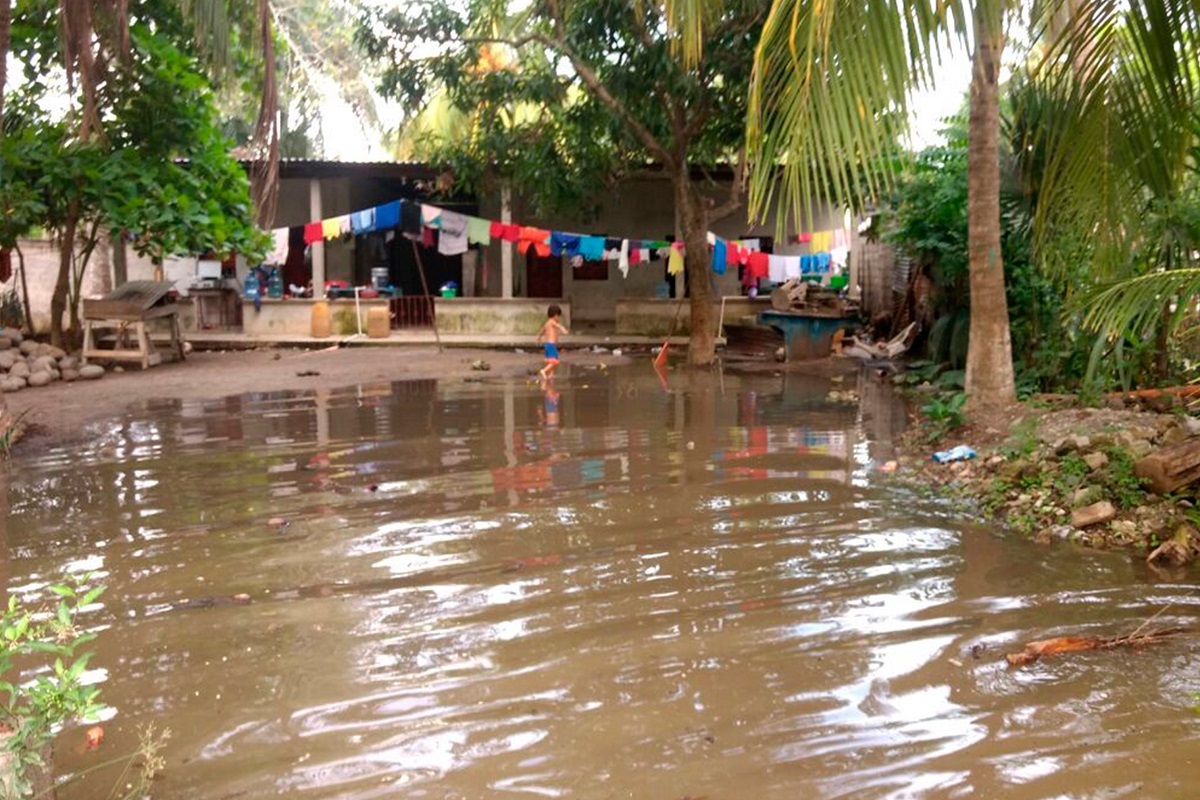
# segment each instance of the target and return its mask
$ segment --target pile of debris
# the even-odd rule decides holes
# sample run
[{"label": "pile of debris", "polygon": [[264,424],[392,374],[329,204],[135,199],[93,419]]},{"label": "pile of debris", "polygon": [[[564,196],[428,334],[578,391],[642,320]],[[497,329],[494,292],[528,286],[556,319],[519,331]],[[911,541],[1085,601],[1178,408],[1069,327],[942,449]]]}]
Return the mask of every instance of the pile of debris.
[{"label": "pile of debris", "polygon": [[839,290],[816,283],[791,279],[772,290],[770,298],[773,310],[781,312],[796,312],[813,316],[832,317],[847,317],[857,312],[857,304],[842,295]]},{"label": "pile of debris", "polygon": [[0,329],[0,392],[11,393],[25,389],[46,386],[56,381],[92,380],[102,378],[105,373],[104,367],[94,364],[82,365],[78,356],[69,354],[57,347],[27,339],[17,329]]}]

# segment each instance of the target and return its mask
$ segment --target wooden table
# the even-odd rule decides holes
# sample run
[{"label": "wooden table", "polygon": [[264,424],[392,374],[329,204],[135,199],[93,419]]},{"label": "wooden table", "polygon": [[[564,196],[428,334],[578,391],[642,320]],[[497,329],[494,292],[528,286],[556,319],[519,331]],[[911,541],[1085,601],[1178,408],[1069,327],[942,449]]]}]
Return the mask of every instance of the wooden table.
[{"label": "wooden table", "polygon": [[[170,334],[169,350],[181,361],[185,358],[183,341],[178,317],[180,308],[166,296],[173,284],[169,282],[137,281],[124,284],[105,298],[83,300],[84,341],[81,362],[85,364],[91,359],[137,362],[145,369],[161,363],[162,355],[155,347],[148,334],[147,324],[157,320],[166,321]],[[113,349],[99,349],[95,331],[102,328],[116,328],[116,335]],[[130,343],[129,335],[132,330],[135,342]]]}]

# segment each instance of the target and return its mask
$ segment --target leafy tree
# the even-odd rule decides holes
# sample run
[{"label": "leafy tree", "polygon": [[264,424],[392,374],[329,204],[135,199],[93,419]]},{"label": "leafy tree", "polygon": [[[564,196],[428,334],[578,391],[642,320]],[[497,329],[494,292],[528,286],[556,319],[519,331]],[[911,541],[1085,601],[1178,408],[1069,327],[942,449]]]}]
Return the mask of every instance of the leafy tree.
[{"label": "leafy tree", "polygon": [[[710,364],[714,358],[711,275],[706,233],[712,222],[734,212],[740,205],[745,88],[750,80],[751,56],[767,7],[757,0],[731,0],[705,32],[703,54],[686,60],[675,36],[664,35],[667,20],[660,6],[592,0],[538,2],[516,12],[491,0],[473,0],[464,6],[444,0],[432,1],[376,15],[363,25],[369,52],[384,63],[382,91],[411,107],[423,107],[440,91],[469,124],[469,135],[439,142],[433,151],[454,168],[461,183],[476,188],[499,178],[536,202],[542,210],[578,209],[625,169],[656,167],[666,172],[672,182],[679,232],[686,247],[686,273],[692,313],[691,364]],[[694,167],[736,162],[738,175],[730,198],[717,205],[693,173]]]},{"label": "leafy tree", "polygon": [[195,63],[141,25],[134,27],[128,68],[113,76],[96,96],[96,111],[105,118],[104,137],[75,135],[76,126],[46,117],[43,85],[33,82],[17,97],[9,120],[11,131],[0,146],[6,177],[0,195],[17,211],[0,228],[0,241],[11,241],[35,225],[56,233],[62,258],[51,304],[52,341],[63,342],[62,316],[70,309],[71,330],[76,330],[79,289],[89,259],[104,230],[132,230],[136,250],[159,261],[169,255],[208,251],[262,253],[265,235],[253,228],[247,178],[226,152],[228,144],[218,130],[206,82],[195,71]]}]

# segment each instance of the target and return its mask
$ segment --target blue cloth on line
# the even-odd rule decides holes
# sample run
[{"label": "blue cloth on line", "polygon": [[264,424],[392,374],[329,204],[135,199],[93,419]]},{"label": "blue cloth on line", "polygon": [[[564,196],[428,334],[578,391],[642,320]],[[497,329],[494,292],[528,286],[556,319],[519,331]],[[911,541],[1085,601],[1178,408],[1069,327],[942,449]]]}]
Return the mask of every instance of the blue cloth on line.
[{"label": "blue cloth on line", "polygon": [[563,255],[572,256],[579,254],[579,249],[580,241],[582,237],[579,235],[556,231],[552,231],[550,237],[550,242],[551,254],[555,256],[559,256]]},{"label": "blue cloth on line", "polygon": [[395,201],[379,206],[374,209],[375,223],[375,229],[382,231],[389,230],[398,226],[400,222],[400,201]]},{"label": "blue cloth on line", "polygon": [[725,240],[717,238],[715,242],[713,250],[713,269],[716,274],[721,275],[725,274],[726,270],[727,252],[727,246]]},{"label": "blue cloth on line", "polygon": [[814,267],[814,257],[811,255],[802,255],[800,264],[802,275],[812,274]]},{"label": "blue cloth on line", "polygon": [[817,271],[822,274],[830,272],[830,262],[831,260],[830,253],[826,252],[822,252],[815,255],[817,266]]},{"label": "blue cloth on line", "polygon": [[371,232],[375,229],[375,210],[373,208],[357,212],[351,213],[351,229],[354,234],[361,234]]},{"label": "blue cloth on line", "polygon": [[604,260],[605,238],[596,236],[583,236],[580,241],[578,250],[578,254],[585,260],[590,261],[600,261]]}]

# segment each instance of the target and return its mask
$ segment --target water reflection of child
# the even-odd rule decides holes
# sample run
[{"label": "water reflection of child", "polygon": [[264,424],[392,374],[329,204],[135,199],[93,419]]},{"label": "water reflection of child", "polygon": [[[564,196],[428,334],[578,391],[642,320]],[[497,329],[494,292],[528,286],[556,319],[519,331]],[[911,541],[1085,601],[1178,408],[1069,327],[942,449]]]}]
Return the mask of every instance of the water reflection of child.
[{"label": "water reflection of child", "polygon": [[550,428],[554,428],[558,427],[560,420],[559,403],[560,397],[560,393],[553,388],[552,384],[547,382],[544,387],[544,417],[546,426]]}]

